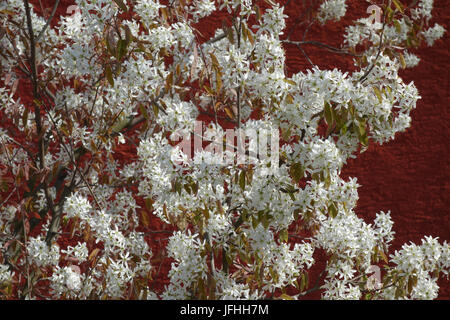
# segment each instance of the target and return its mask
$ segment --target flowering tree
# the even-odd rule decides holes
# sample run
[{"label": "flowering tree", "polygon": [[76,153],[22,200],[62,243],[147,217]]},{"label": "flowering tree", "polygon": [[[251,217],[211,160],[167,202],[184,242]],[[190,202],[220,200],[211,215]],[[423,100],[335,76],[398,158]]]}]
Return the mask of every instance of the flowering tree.
[{"label": "flowering tree", "polygon": [[[60,0],[46,18],[37,15],[28,0],[9,0],[0,4],[1,125],[0,130],[0,213],[0,294],[2,298],[132,299],[151,298],[176,299],[222,299],[299,298],[321,288],[325,299],[436,299],[438,274],[449,274],[450,246],[427,236],[420,245],[409,244],[389,256],[393,222],[389,213],[380,212],[372,224],[365,223],[355,212],[358,185],[355,177],[345,182],[339,174],[348,159],[367,149],[370,143],[384,143],[410,126],[410,114],[420,97],[413,83],[404,84],[397,70],[416,66],[420,59],[409,51],[425,42],[430,46],[445,33],[441,25],[430,23],[433,0],[415,0],[408,7],[397,0],[379,1],[373,4],[374,15],[361,18],[347,28],[340,49],[321,42],[305,40],[309,27],[344,17],[347,7],[346,0],[306,1],[295,25],[304,27],[303,40],[291,40],[292,31],[286,32],[283,2],[241,0],[170,0],[78,0],[68,15],[61,17],[57,28],[50,27]],[[173,261],[169,275],[170,282],[160,293],[150,289],[157,267],[149,262],[154,254],[146,241],[156,232],[168,232],[168,243],[163,253]],[[302,48],[308,44],[354,58],[354,71],[320,70]],[[311,67],[289,76],[285,73],[285,46],[296,46]],[[323,249],[327,258],[322,286],[309,284],[308,272],[315,262],[313,253]],[[199,26],[218,10],[227,11],[227,17],[210,38],[199,32]],[[17,88],[21,81],[27,84],[33,99],[22,103]],[[124,143],[136,156],[119,162],[118,151]],[[157,216],[169,228],[153,231],[149,215]],[[209,122],[198,122],[199,116],[208,116]]]}]

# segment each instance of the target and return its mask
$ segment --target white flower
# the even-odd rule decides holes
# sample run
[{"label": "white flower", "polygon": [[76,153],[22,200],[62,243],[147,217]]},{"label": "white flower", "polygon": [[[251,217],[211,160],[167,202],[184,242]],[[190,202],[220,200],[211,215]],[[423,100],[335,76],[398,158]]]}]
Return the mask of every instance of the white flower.
[{"label": "white flower", "polygon": [[347,9],[346,0],[325,0],[321,5],[319,9],[318,18],[323,25],[325,21],[329,20],[333,20],[337,21],[341,19],[345,14]]},{"label": "white flower", "polygon": [[79,267],[71,266],[61,268],[58,266],[56,266],[50,279],[50,287],[52,291],[58,298],[65,293],[73,297],[77,297],[77,293],[80,291],[82,283],[82,278],[79,271]]},{"label": "white flower", "polygon": [[156,22],[156,20],[159,16],[159,10],[160,8],[164,8],[165,6],[160,4],[159,1],[147,0],[137,0],[134,9],[136,13],[138,13],[147,28],[148,27],[152,25],[152,24]]},{"label": "white flower", "polygon": [[78,269],[71,267],[68,268],[64,270],[66,270],[66,284],[69,289],[76,291],[80,290],[81,286],[81,280],[79,268]]},{"label": "white flower", "polygon": [[79,217],[83,219],[87,219],[88,215],[92,208],[90,204],[87,199],[80,195],[80,194],[75,193],[66,199],[64,206],[64,210],[66,213],[68,218],[77,217]]},{"label": "white flower", "polygon": [[323,299],[353,300],[360,300],[361,294],[359,287],[340,280],[336,278],[331,279],[325,279],[325,284],[321,288],[325,289],[325,290],[322,296]]},{"label": "white flower", "polygon": [[281,7],[277,4],[271,8],[267,9],[264,13],[262,17],[263,21],[259,25],[255,26],[258,30],[257,34],[259,35],[264,31],[271,33],[278,36],[283,34],[282,30],[286,27],[285,20],[288,16],[283,13],[285,7]]},{"label": "white flower", "polygon": [[79,242],[75,247],[69,246],[68,246],[66,250],[61,250],[61,252],[66,254],[67,256],[71,256],[75,258],[81,263],[87,260],[88,254],[89,254],[88,249],[85,242]]},{"label": "white flower", "polygon": [[185,299],[189,297],[187,290],[191,285],[192,283],[196,282],[201,278],[206,279],[207,266],[206,263],[206,257],[201,255],[205,243],[200,241],[197,234],[192,234],[189,230],[187,233],[177,232],[172,236],[170,238],[167,248],[170,257],[174,258],[176,262],[172,264],[171,270],[169,271],[170,283],[163,294],[163,299]]},{"label": "white flower", "polygon": [[393,221],[391,219],[389,210],[386,214],[382,210],[379,214],[378,212],[374,221],[374,228],[377,234],[377,237],[382,240],[384,244],[387,244],[393,240],[395,232],[392,229],[393,225]]},{"label": "white flower", "polygon": [[59,249],[59,245],[55,243],[52,244],[50,248],[46,244],[45,240],[40,237],[34,238],[36,237],[29,237],[27,244],[27,249],[28,259],[32,262],[39,266],[58,265],[60,256]]},{"label": "white flower", "polygon": [[417,19],[424,18],[428,21],[431,17],[431,12],[433,8],[433,6],[434,0],[420,0],[417,6],[418,7],[411,10],[413,19]]},{"label": "white flower", "polygon": [[421,34],[424,36],[428,46],[432,46],[436,40],[440,39],[444,34],[445,33],[445,29],[440,25],[436,23],[434,26],[422,32]]},{"label": "white flower", "polygon": [[213,214],[208,220],[206,228],[205,228],[211,240],[227,247],[226,243],[230,236],[234,234],[233,226],[230,217],[223,214]]},{"label": "white flower", "polygon": [[194,21],[198,21],[199,18],[202,18],[210,15],[216,9],[214,1],[208,0],[201,0],[193,2],[194,6],[191,6],[190,8],[194,18]]},{"label": "white flower", "polygon": [[411,68],[417,66],[420,61],[420,58],[416,56],[416,55],[409,52],[405,52],[404,54],[404,58],[406,66],[406,67]]},{"label": "white flower", "polygon": [[12,281],[13,274],[10,270],[9,272],[9,267],[6,265],[0,264],[0,285],[2,285],[11,281]]},{"label": "white flower", "polygon": [[7,223],[9,223],[13,221],[14,220],[17,209],[16,207],[12,206],[8,206],[4,209],[6,210],[1,211],[0,215],[0,219]]},{"label": "white flower", "polygon": [[124,144],[126,142],[124,137],[123,137],[122,133],[119,133],[118,142],[120,144]]}]

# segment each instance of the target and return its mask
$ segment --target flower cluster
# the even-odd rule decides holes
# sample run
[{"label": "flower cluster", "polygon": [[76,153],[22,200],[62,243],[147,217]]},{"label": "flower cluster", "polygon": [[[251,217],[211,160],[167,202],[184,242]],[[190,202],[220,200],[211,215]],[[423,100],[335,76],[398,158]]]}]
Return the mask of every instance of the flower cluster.
[{"label": "flower cluster", "polygon": [[387,289],[383,292],[381,297],[385,299],[417,299],[421,300],[428,299],[437,299],[439,286],[438,288],[437,282],[438,278],[436,274],[440,272],[448,276],[448,271],[450,260],[449,256],[450,248],[448,242],[439,245],[438,238],[426,237],[422,241],[422,245],[410,244],[404,244],[401,250],[397,251],[391,256],[391,260],[396,266],[390,271],[389,276],[400,278],[401,285],[397,287]]},{"label": "flower cluster", "polygon": [[325,0],[321,5],[319,10],[318,17],[319,21],[323,24],[328,20],[333,20],[337,21],[341,19],[346,13],[347,6],[346,1],[347,0]]}]

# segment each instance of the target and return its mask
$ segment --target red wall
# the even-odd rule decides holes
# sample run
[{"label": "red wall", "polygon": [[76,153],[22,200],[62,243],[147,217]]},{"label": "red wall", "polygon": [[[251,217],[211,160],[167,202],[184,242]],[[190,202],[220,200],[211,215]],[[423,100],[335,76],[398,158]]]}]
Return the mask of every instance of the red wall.
[{"label": "red wall", "polygon": [[[344,170],[343,175],[358,177],[358,182],[362,185],[359,190],[358,213],[369,221],[373,219],[376,212],[391,210],[396,236],[392,249],[398,249],[404,243],[410,240],[417,243],[426,235],[438,236],[441,241],[450,241],[450,216],[448,212],[448,195],[450,191],[448,157],[448,129],[449,117],[447,113],[448,99],[447,89],[448,69],[450,65],[449,52],[449,33],[447,32],[443,39],[438,41],[434,47],[421,49],[418,53],[422,60],[418,68],[401,71],[405,82],[414,81],[422,97],[417,104],[417,109],[412,112],[412,127],[405,132],[397,135],[395,140],[382,146],[371,145],[369,150],[350,162]],[[315,28],[311,30],[308,40],[320,40],[336,46],[341,43],[344,24],[356,17],[366,16],[367,1],[348,0],[350,7],[344,23],[333,23],[321,29]],[[325,51],[306,48],[312,60],[322,68],[332,68],[337,67],[345,70],[351,68],[351,61]],[[288,73],[297,72],[307,67],[305,60],[299,51],[292,47],[287,47]],[[434,20],[444,26],[448,31],[449,12],[446,0],[436,0],[433,12]],[[288,30],[297,16],[302,12],[300,1],[290,1],[286,13],[291,17],[288,21]],[[450,299],[450,288],[449,281],[440,280],[440,299]],[[222,22],[218,19],[208,24],[210,30],[202,29],[205,33],[211,33],[211,25],[220,26]],[[66,8],[72,1],[62,0],[60,13],[64,13]],[[300,27],[290,39],[299,38],[304,30]],[[54,0],[43,0],[44,6],[53,6]],[[169,263],[164,263],[165,269],[169,267]]]}]

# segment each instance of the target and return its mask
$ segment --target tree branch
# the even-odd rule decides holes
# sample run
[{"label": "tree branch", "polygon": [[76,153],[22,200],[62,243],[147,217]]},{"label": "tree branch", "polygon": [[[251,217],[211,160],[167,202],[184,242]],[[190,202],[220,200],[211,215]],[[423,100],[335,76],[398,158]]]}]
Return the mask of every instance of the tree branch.
[{"label": "tree branch", "polygon": [[282,40],[282,42],[299,46],[304,45],[311,45],[327,49],[329,51],[337,53],[342,54],[353,56],[360,56],[362,55],[355,54],[342,49],[337,48],[318,41],[296,41],[286,40]]},{"label": "tree branch", "polygon": [[50,24],[50,23],[53,18],[55,14],[60,1],[61,0],[56,0],[56,1],[53,8],[49,18],[48,19],[42,30],[40,32],[36,39],[36,43],[39,42],[40,39],[43,35]]},{"label": "tree branch", "polygon": [[[382,49],[383,41],[383,37],[386,24],[386,11],[383,17],[383,24],[382,29],[380,35],[380,41],[377,54],[375,58],[375,60],[372,64],[370,68],[368,68],[366,72],[364,74],[358,81],[362,83],[363,82],[364,82],[374,68],[379,57],[381,53]],[[391,1],[390,0],[389,3],[389,7],[391,3]]]}]

